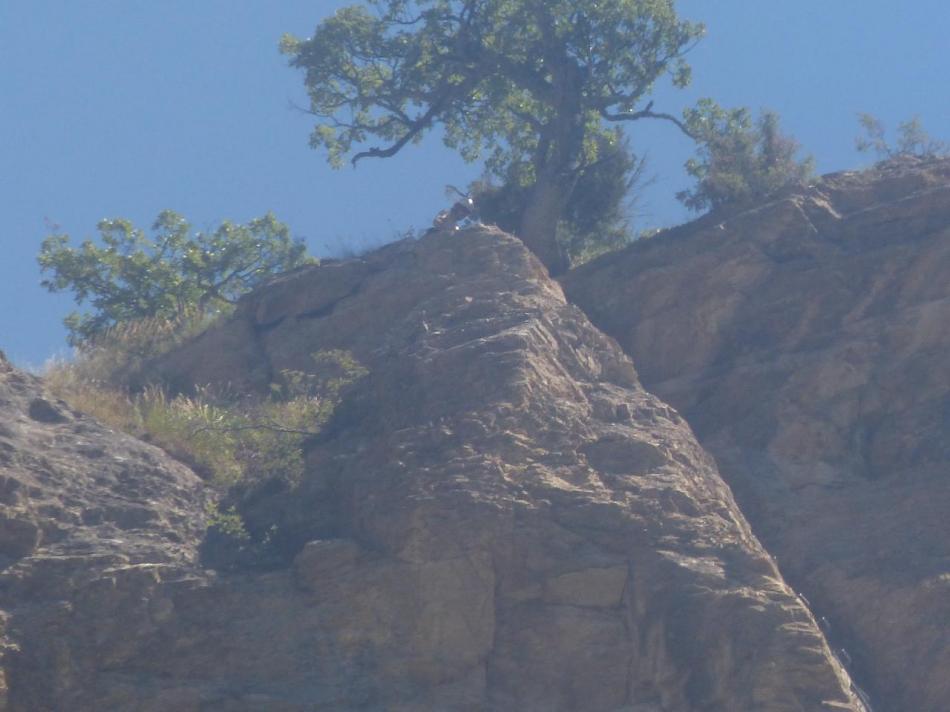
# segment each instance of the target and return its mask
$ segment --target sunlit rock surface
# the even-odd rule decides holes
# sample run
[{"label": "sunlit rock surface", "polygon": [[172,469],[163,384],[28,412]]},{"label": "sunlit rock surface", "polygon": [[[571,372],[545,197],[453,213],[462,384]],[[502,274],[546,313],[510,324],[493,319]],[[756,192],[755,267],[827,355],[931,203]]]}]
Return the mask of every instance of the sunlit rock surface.
[{"label": "sunlit rock surface", "polygon": [[[4,665],[7,710],[294,710],[579,710],[629,712],[860,710],[849,680],[804,601],[793,592],[750,529],[712,462],[680,415],[640,386],[634,367],[614,341],[595,329],[517,240],[489,228],[400,243],[359,259],[300,270],[247,297],[229,321],[154,366],[154,372],[179,389],[211,382],[237,389],[264,389],[280,369],[308,369],[312,351],[346,348],[370,371],[350,389],[324,433],[307,446],[307,475],[296,489],[262,491],[246,512],[249,527],[275,524],[287,565],[265,571],[213,572],[197,559],[205,497],[197,477],[153,449],[100,427],[54,402],[33,406],[43,395],[40,382],[6,367],[0,377],[0,462],[11,521],[1,599],[6,623]],[[86,547],[73,556],[58,552],[74,539]]]},{"label": "sunlit rock surface", "polygon": [[864,172],[829,175],[809,189],[731,216],[711,216],[580,268],[563,279],[567,294],[633,358],[647,389],[674,405],[686,418],[714,457],[755,531],[777,560],[783,576],[808,598],[816,615],[825,620],[833,646],[845,649],[856,679],[872,693],[876,710],[943,712],[950,704],[950,162],[907,159]]}]

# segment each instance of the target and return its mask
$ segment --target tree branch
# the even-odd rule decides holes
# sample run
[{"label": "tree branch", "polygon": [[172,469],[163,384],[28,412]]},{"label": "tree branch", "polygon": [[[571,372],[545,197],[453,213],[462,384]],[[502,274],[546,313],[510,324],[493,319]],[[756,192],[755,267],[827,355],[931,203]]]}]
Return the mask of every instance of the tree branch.
[{"label": "tree branch", "polygon": [[351,160],[351,164],[355,167],[358,161],[364,158],[389,158],[397,153],[420,133],[431,125],[433,121],[455,97],[467,95],[477,81],[477,76],[470,76],[459,85],[446,87],[423,115],[407,124],[408,129],[404,135],[394,143],[385,148],[374,147],[355,154]]},{"label": "tree branch", "polygon": [[358,161],[364,158],[387,158],[396,154],[416,136],[431,125],[433,120],[443,108],[445,101],[438,101],[431,106],[422,116],[409,124],[407,132],[397,141],[386,148],[374,147],[356,154],[351,158],[351,164],[355,167]]},{"label": "tree branch", "polygon": [[544,123],[532,114],[513,108],[508,109],[508,111],[517,118],[531,125],[534,129],[540,133],[544,127]]},{"label": "tree branch", "polygon": [[679,128],[682,133],[694,140],[699,140],[688,128],[683,121],[670,114],[651,111],[654,102],[651,101],[644,109],[633,112],[610,112],[606,109],[602,108],[600,111],[601,116],[606,120],[611,122],[630,121],[634,121],[646,118],[659,119],[671,122]]}]

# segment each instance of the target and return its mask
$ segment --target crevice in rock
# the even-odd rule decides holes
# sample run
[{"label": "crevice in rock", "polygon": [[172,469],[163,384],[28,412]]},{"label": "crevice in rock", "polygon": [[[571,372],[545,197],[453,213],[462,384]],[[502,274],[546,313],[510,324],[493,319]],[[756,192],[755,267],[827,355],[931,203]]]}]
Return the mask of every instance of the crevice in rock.
[{"label": "crevice in rock", "polygon": [[[872,700],[879,697],[873,682],[873,676],[867,668],[864,659],[865,655],[859,642],[851,632],[842,629],[842,624],[820,613],[820,608],[813,605],[808,596],[796,586],[792,589],[798,592],[798,597],[802,605],[806,607],[817,622],[825,641],[835,658],[848,675],[851,683],[851,691],[864,706],[866,712],[885,712],[872,707]],[[783,577],[791,586],[793,578],[783,572]]]},{"label": "crevice in rock", "polygon": [[359,282],[353,287],[349,293],[317,309],[303,312],[294,316],[296,319],[303,320],[321,319],[332,315],[335,311],[339,304],[358,295],[364,286],[365,279]]},{"label": "crevice in rock", "polygon": [[346,294],[336,298],[317,308],[293,314],[284,314],[279,318],[264,322],[253,323],[252,326],[255,332],[266,333],[273,330],[290,318],[298,320],[310,320],[326,318],[332,316],[340,304],[359,295],[368,280],[378,273],[385,271],[385,267],[377,264],[368,264],[366,272]]}]

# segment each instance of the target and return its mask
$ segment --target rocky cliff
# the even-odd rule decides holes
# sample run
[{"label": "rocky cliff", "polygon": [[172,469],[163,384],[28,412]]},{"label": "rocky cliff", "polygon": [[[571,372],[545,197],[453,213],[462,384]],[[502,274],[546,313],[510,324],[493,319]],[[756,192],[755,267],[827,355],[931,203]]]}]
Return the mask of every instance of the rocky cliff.
[{"label": "rocky cliff", "polygon": [[632,357],[648,390],[678,408],[714,457],[757,535],[776,557],[781,571],[807,598],[859,681],[872,692],[876,710],[950,710],[950,304],[950,161],[903,160],[865,172],[829,175],[809,189],[731,216],[711,216],[578,269],[563,280],[567,294]]},{"label": "rocky cliff", "polygon": [[117,689],[135,686],[136,672],[123,665],[149,641],[158,641],[176,615],[175,598],[207,578],[197,567],[197,546],[205,534],[206,485],[190,470],[153,447],[106,428],[49,396],[39,379],[14,369],[0,354],[0,612],[2,627],[2,677],[0,681],[0,709],[13,711],[137,709],[132,705],[113,704]]},{"label": "rocky cliff", "polygon": [[[154,367],[174,387],[226,382],[231,389],[265,389],[280,369],[307,370],[314,350],[348,349],[370,372],[347,392],[330,425],[307,445],[307,473],[297,487],[260,491],[245,510],[250,525],[278,523],[286,566],[215,573],[200,558],[205,493],[200,479],[156,449],[105,429],[49,398],[40,382],[5,365],[0,368],[0,467],[3,515],[0,602],[4,624],[4,710],[162,710],[291,711],[336,710],[577,710],[629,712],[862,710],[849,678],[811,612],[756,538],[713,462],[679,414],[640,385],[634,366],[615,341],[593,327],[517,240],[490,228],[396,244],[360,259],[299,270],[244,299],[234,316]],[[828,598],[844,578],[828,563]],[[658,366],[649,360],[646,372],[654,384]]]}]

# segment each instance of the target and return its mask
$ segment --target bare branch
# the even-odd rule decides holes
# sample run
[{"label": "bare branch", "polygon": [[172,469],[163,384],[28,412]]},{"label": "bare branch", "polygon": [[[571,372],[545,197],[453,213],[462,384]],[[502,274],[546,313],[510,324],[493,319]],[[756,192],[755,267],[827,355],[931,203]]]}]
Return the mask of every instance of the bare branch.
[{"label": "bare branch", "polygon": [[437,101],[419,118],[410,123],[406,132],[400,139],[386,148],[374,147],[355,154],[351,160],[351,164],[355,167],[358,161],[364,158],[387,158],[396,154],[416,136],[431,125],[433,120],[443,108],[445,101]]},{"label": "bare branch", "polygon": [[470,76],[460,84],[445,86],[432,104],[422,116],[408,123],[406,133],[394,143],[385,148],[374,147],[356,154],[351,158],[351,163],[354,167],[361,158],[387,158],[394,155],[424,130],[430,127],[435,119],[456,97],[467,96],[478,80],[478,76]]},{"label": "bare branch", "polygon": [[601,109],[600,114],[606,120],[611,122],[634,121],[646,118],[659,119],[671,122],[679,128],[681,132],[690,138],[698,140],[696,136],[691,132],[682,120],[670,114],[657,112],[652,111],[653,102],[651,101],[644,109],[633,112],[610,112],[605,109]]}]

